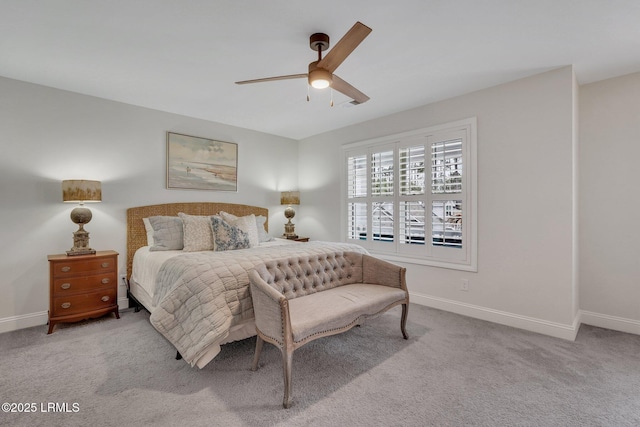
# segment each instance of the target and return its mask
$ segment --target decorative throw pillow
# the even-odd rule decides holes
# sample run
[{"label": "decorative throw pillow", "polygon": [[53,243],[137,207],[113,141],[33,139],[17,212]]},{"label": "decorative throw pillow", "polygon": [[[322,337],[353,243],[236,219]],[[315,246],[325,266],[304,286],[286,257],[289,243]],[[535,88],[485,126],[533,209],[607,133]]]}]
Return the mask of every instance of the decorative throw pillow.
[{"label": "decorative throw pillow", "polygon": [[155,216],[147,218],[153,231],[153,244],[150,248],[150,251],[158,251],[179,250],[183,249],[183,222],[179,217],[165,216]]},{"label": "decorative throw pillow", "polygon": [[177,214],[182,220],[183,224],[184,240],[184,245],[183,250],[189,252],[214,250],[214,242],[211,224],[211,216],[199,216],[189,215],[181,212]]},{"label": "decorative throw pillow", "polygon": [[238,219],[239,217],[235,215],[228,213],[224,211],[220,211],[219,214],[220,218],[221,216],[223,220],[229,223]]},{"label": "decorative throw pillow", "polygon": [[260,244],[255,214],[251,214],[246,216],[239,217],[222,211],[221,210],[220,215],[224,221],[231,225],[239,228],[247,234],[249,238],[250,246],[252,247],[257,246]]},{"label": "decorative throw pillow", "polygon": [[215,245],[215,251],[221,251],[251,248],[248,234],[239,228],[226,222],[221,216],[211,216],[211,226],[214,237]]},{"label": "decorative throw pillow", "polygon": [[220,216],[227,222],[233,225],[240,225],[235,223],[238,219],[243,218],[252,218],[252,220],[255,224],[255,230],[257,234],[257,241],[252,229],[254,228],[249,225],[250,229],[241,228],[249,233],[250,240],[252,248],[260,243],[275,240],[267,234],[264,225],[266,221],[266,217],[262,216],[256,216],[252,214],[244,217],[239,217],[229,213],[221,211]]},{"label": "decorative throw pillow", "polygon": [[149,221],[149,218],[143,218],[143,225],[144,223],[147,239],[147,246],[152,246],[154,245],[153,234],[153,229]]},{"label": "decorative throw pillow", "polygon": [[266,231],[264,226],[267,218],[264,216],[256,216],[256,224],[260,243],[264,242],[268,242],[276,239],[268,235]]}]

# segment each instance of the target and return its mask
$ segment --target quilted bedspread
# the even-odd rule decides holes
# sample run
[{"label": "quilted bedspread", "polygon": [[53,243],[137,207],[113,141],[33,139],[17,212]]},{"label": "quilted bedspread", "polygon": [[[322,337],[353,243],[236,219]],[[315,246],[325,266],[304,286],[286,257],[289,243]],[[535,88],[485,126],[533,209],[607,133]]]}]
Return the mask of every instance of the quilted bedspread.
[{"label": "quilted bedspread", "polygon": [[266,247],[218,252],[213,251],[186,253],[170,259],[163,264],[158,274],[156,291],[153,302],[156,307],[150,318],[152,325],[172,343],[187,362],[193,366],[210,345],[220,342],[229,335],[230,328],[254,316],[249,287],[248,272],[256,265],[263,262],[294,256],[314,255],[332,252],[341,252],[352,251],[366,253],[366,249],[354,244],[327,242],[308,242]]}]

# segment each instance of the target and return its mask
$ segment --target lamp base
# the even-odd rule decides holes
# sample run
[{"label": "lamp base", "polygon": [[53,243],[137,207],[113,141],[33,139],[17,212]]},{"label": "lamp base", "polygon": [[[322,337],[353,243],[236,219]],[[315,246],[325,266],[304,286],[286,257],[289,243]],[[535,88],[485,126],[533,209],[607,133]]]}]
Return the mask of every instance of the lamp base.
[{"label": "lamp base", "polygon": [[75,251],[73,247],[70,251],[66,251],[67,256],[71,256],[84,255],[96,254],[96,250],[90,248],[84,249],[76,250]]},{"label": "lamp base", "polygon": [[93,249],[88,246],[89,242],[89,233],[83,229],[83,224],[79,224],[79,229],[73,233],[74,239],[74,246],[70,250],[66,252],[68,256],[82,255],[95,254],[96,250]]},{"label": "lamp base", "polygon": [[295,233],[295,224],[292,223],[290,217],[288,223],[285,223],[285,232],[283,235],[284,238],[290,239],[294,239],[298,237]]}]

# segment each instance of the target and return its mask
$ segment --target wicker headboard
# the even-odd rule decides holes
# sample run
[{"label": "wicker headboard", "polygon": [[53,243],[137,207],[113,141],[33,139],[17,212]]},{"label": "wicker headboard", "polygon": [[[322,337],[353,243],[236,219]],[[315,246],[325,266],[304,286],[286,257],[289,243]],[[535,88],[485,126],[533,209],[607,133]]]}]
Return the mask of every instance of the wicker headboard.
[{"label": "wicker headboard", "polygon": [[143,222],[143,218],[159,215],[168,216],[176,216],[180,212],[192,215],[212,215],[217,214],[222,211],[238,216],[243,216],[253,214],[257,216],[261,215],[266,217],[265,228],[268,232],[268,209],[254,206],[238,204],[203,202],[196,202],[192,203],[175,203],[152,205],[131,208],[127,209],[127,278],[131,279],[133,256],[140,247],[147,245],[147,237],[145,227]]}]

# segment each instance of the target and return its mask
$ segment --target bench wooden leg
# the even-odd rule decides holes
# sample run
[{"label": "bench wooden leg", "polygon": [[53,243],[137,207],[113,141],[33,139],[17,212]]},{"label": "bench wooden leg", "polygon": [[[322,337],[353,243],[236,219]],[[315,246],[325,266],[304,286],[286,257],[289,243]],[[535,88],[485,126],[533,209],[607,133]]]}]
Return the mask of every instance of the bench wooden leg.
[{"label": "bench wooden leg", "polygon": [[402,310],[401,325],[401,329],[404,339],[408,339],[409,337],[406,330],[406,323],[408,315],[408,304],[402,304]]},{"label": "bench wooden leg", "polygon": [[292,361],[293,351],[288,351],[283,348],[282,350],[283,360],[284,386],[284,391],[283,406],[285,409],[290,407],[292,394],[291,391],[291,383]]},{"label": "bench wooden leg", "polygon": [[254,358],[251,370],[256,371],[258,367],[258,364],[261,353],[263,347],[264,341],[258,334],[257,336],[256,343],[256,347],[255,351]]}]

